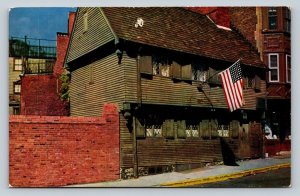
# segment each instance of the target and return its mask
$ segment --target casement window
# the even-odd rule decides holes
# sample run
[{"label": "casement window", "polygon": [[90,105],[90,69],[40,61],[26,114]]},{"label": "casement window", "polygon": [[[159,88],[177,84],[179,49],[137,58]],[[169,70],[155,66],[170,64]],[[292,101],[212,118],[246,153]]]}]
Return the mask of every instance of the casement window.
[{"label": "casement window", "polygon": [[192,66],[192,80],[200,81],[205,82],[207,79],[208,72],[206,66],[204,65],[199,64],[201,63],[193,63]]},{"label": "casement window", "polygon": [[22,59],[14,59],[14,71],[22,71]]},{"label": "casement window", "polygon": [[253,76],[248,76],[244,78],[244,88],[246,89],[253,88],[255,83],[255,80]]},{"label": "casement window", "polygon": [[255,82],[254,88],[256,91],[260,91],[261,89],[261,78],[257,75],[256,74],[254,78]]},{"label": "casement window", "polygon": [[160,75],[166,77],[170,77],[170,70],[171,64],[170,60],[167,56],[163,55],[152,55],[153,73],[153,75]]},{"label": "casement window", "polygon": [[162,137],[162,125],[146,125],[146,137]]},{"label": "casement window", "polygon": [[268,8],[268,22],[269,30],[276,30],[277,28],[277,11],[276,7],[272,7]]},{"label": "casement window", "polygon": [[19,82],[15,82],[14,85],[14,94],[20,94],[21,90],[21,84]]},{"label": "casement window", "polygon": [[285,25],[284,23],[285,27],[285,31],[287,32],[290,32],[291,30],[291,13],[289,8],[286,8],[285,11]]},{"label": "casement window", "polygon": [[86,32],[88,29],[88,12],[85,12],[83,15],[83,32]]},{"label": "casement window", "polygon": [[219,137],[229,137],[229,125],[226,125],[222,124],[224,125],[218,125],[218,133]]},{"label": "casement window", "polygon": [[186,137],[199,137],[199,134],[198,125],[187,125],[186,130]]},{"label": "casement window", "polygon": [[291,81],[291,56],[290,55],[286,55],[286,82],[290,83]]},{"label": "casement window", "polygon": [[152,117],[154,118],[147,118],[146,121],[145,125],[146,131],[146,137],[161,137],[163,136],[162,131],[163,133],[163,122],[156,116]]},{"label": "casement window", "polygon": [[172,63],[168,57],[163,55],[153,55],[151,56],[141,56],[140,59],[140,72],[144,74],[155,75],[163,76],[166,77],[170,77],[172,73],[171,70],[171,63]]},{"label": "casement window", "polygon": [[255,89],[253,90],[260,91],[261,89],[261,80],[259,76],[257,75],[249,75],[243,78],[244,88],[245,89]]},{"label": "casement window", "polygon": [[268,59],[268,65],[270,70],[269,73],[269,82],[279,82],[279,56],[280,55],[272,53],[274,54],[269,54]]},{"label": "casement window", "polygon": [[189,121],[189,119],[186,124],[185,133],[187,138],[192,137],[199,137],[199,128],[198,130],[199,123],[193,121]]}]

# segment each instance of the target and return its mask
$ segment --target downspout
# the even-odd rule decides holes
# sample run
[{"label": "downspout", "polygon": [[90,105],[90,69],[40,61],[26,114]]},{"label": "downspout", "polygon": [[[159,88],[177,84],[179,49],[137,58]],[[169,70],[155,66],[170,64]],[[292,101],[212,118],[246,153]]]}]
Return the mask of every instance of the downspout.
[{"label": "downspout", "polygon": [[137,99],[138,107],[141,107],[142,101],[142,97],[141,82],[140,67],[140,54],[138,54],[136,59],[137,73]]}]

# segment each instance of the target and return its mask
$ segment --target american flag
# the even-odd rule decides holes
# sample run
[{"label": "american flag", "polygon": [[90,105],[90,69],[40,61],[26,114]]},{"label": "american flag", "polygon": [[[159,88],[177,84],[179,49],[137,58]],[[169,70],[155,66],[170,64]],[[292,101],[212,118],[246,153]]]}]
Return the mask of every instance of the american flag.
[{"label": "american flag", "polygon": [[244,105],[243,86],[242,72],[241,69],[240,65],[239,60],[238,61],[225,70],[219,73],[219,75],[221,78],[223,88],[225,96],[226,101],[229,109],[231,112],[235,110],[236,110]]}]

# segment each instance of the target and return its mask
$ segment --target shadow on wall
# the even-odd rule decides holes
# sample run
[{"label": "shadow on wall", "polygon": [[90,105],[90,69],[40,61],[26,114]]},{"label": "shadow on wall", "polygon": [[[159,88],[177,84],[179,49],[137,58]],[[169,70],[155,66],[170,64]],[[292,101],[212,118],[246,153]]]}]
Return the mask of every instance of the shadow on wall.
[{"label": "shadow on wall", "polygon": [[234,153],[230,147],[223,138],[220,138],[220,141],[222,154],[224,165],[233,166],[239,166],[236,162],[236,158],[234,154]]}]

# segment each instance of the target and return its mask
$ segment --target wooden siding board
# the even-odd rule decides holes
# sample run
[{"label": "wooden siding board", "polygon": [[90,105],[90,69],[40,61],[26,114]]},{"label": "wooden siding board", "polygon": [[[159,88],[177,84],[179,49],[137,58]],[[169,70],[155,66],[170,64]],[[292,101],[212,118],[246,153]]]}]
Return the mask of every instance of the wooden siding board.
[{"label": "wooden siding board", "polygon": [[[69,53],[67,57],[67,63],[68,63],[89,52],[97,48],[102,45],[111,41],[115,38],[110,28],[102,14],[99,8],[93,7],[95,8],[79,8],[78,11],[77,17],[75,22],[74,29],[72,37],[70,41],[69,49]],[[88,30],[84,32],[83,25],[83,15],[86,11],[88,14]]]},{"label": "wooden siding board", "polygon": [[[137,141],[138,145],[138,162],[140,167],[145,166],[165,165],[178,164],[189,164],[205,162],[214,161],[219,161],[223,160],[220,141],[219,139],[210,140],[194,139],[171,140],[167,140],[158,138],[148,138]],[[238,140],[227,140],[231,142],[227,142],[235,154],[238,155],[237,150]]]},{"label": "wooden siding board", "polygon": [[124,80],[125,82],[125,102],[137,103],[137,68],[136,59],[132,58],[131,58],[125,54],[124,53],[122,60],[122,64],[124,72],[125,77],[126,76]]},{"label": "wooden siding board", "polygon": [[[175,82],[170,78],[163,77],[157,76],[153,76],[153,80],[142,78],[142,99],[143,103],[152,104],[161,104],[172,105],[187,106],[206,107],[210,107],[211,103],[215,108],[227,108],[227,105],[225,101],[223,89],[220,87],[210,87],[208,84],[204,85],[203,90],[205,94],[197,89],[197,84],[195,83],[191,84],[183,81],[179,82]],[[263,97],[265,93],[265,81],[261,79],[261,91],[256,93],[254,89],[244,89],[245,102],[246,104],[241,108],[245,109],[249,109],[253,110],[256,109],[256,97]],[[207,96],[206,98],[205,93]]]},{"label": "wooden siding board", "polygon": [[[111,54],[111,55],[80,68],[72,72],[71,86],[70,91],[71,95],[71,115],[76,116],[99,116],[102,112],[102,108],[104,103],[116,103],[119,105],[119,109],[121,109],[125,98],[124,83],[124,74],[117,63],[117,58],[115,54]],[[93,84],[90,84],[90,66],[93,66]]]},{"label": "wooden siding board", "polygon": [[121,113],[120,116],[120,158],[121,162],[120,164],[122,169],[122,167],[124,168],[133,167],[133,146],[132,144],[133,140],[132,135],[129,131],[126,125],[126,121],[123,115]]}]

